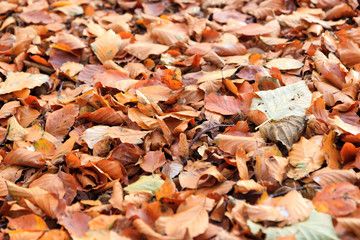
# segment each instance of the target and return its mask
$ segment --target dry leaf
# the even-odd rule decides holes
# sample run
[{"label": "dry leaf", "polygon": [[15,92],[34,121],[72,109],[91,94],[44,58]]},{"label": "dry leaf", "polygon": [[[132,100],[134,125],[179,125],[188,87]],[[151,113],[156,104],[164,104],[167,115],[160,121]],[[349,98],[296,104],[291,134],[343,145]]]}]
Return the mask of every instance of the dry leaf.
[{"label": "dry leaf", "polygon": [[10,93],[24,89],[32,89],[36,87],[40,86],[48,82],[49,78],[47,75],[43,74],[34,74],[23,72],[9,72],[5,81],[0,84],[0,95]]},{"label": "dry leaf", "polygon": [[209,217],[208,213],[213,207],[214,200],[199,195],[197,196],[191,196],[186,199],[185,202],[180,205],[175,215],[169,219],[166,223],[165,230],[168,235],[174,237],[184,236],[188,233],[191,238],[199,235],[205,232],[208,226]]},{"label": "dry leaf", "polygon": [[138,144],[142,143],[142,138],[150,132],[146,131],[141,131],[129,129],[128,128],[116,127],[99,126],[95,126],[93,127],[88,129],[84,132],[83,136],[83,140],[87,143],[90,148],[93,148],[96,143],[102,140],[109,138],[119,138],[122,142],[127,143]]},{"label": "dry leaf", "polygon": [[304,117],[295,116],[291,116],[278,121],[271,121],[264,124],[259,128],[260,132],[265,139],[268,139],[277,144],[280,149],[285,153],[291,151],[292,145],[298,141],[304,132],[305,128],[306,121]]}]

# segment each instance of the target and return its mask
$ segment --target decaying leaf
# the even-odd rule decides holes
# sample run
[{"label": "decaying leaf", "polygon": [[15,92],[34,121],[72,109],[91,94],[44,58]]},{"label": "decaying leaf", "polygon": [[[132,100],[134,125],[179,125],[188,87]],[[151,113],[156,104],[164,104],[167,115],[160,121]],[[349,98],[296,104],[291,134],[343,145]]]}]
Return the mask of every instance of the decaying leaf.
[{"label": "decaying leaf", "polygon": [[294,116],[302,117],[305,116],[305,111],[310,107],[311,99],[311,93],[306,84],[305,81],[300,81],[293,84],[273,90],[256,92],[259,98],[253,98],[251,105],[251,110],[258,110],[262,112],[267,116],[269,120],[275,120],[277,121],[287,117]]},{"label": "decaying leaf", "polygon": [[328,185],[323,188],[321,192],[318,192],[313,200],[314,206],[316,207],[317,211],[329,214],[335,217],[345,216],[355,211],[357,207],[357,203],[360,199],[360,191],[358,187],[347,182],[340,183],[336,183]]},{"label": "decaying leaf", "polygon": [[174,240],[179,239],[292,239],[356,239],[360,237],[360,195],[358,186],[360,177],[360,124],[359,110],[360,88],[360,14],[358,1],[325,0],[303,1],[268,0],[262,1],[190,0],[138,1],[111,0],[33,1],[1,0],[0,5],[0,185],[1,224],[0,239],[122,239]]},{"label": "decaying leaf", "polygon": [[311,172],[320,168],[325,160],[325,156],[321,150],[321,142],[319,142],[319,139],[316,135],[309,140],[303,137],[301,138],[299,142],[293,145],[292,149],[289,153],[289,157],[290,163],[294,168],[287,175],[296,179],[299,179],[304,177]]},{"label": "decaying leaf", "polygon": [[304,221],[290,226],[280,227],[268,227],[266,228],[249,220],[248,219],[247,223],[252,233],[257,234],[260,230],[267,235],[265,239],[269,240],[273,240],[277,239],[281,237],[294,235],[296,239],[310,240],[323,239],[327,239],[338,240],[335,230],[333,226],[331,216],[326,214],[320,213],[314,210],[308,219]]},{"label": "decaying leaf", "polygon": [[269,68],[275,67],[279,69],[280,70],[287,70],[298,69],[302,67],[303,65],[302,63],[297,60],[289,58],[278,58],[272,60],[267,63],[266,64],[265,66]]},{"label": "decaying leaf", "polygon": [[159,174],[155,174],[153,175],[140,177],[137,181],[124,188],[125,191],[144,190],[149,190],[154,194],[156,190],[160,188],[160,187],[164,182],[164,181]]},{"label": "decaying leaf", "polygon": [[5,81],[0,84],[0,95],[10,93],[24,89],[32,89],[36,87],[40,86],[48,82],[49,78],[47,75],[43,74],[34,74],[23,72],[9,72]]},{"label": "decaying leaf", "polygon": [[278,121],[271,121],[264,124],[260,126],[259,130],[262,135],[265,139],[268,139],[277,144],[280,149],[285,153],[291,151],[292,145],[298,141],[302,135],[305,129],[306,125],[306,121],[304,117],[300,116],[290,116]]},{"label": "decaying leaf", "polygon": [[[188,233],[191,238],[197,236],[205,232],[208,226],[208,220],[209,218],[208,213],[213,207],[213,200],[199,195],[197,196],[191,196],[187,198],[185,202],[180,205],[175,215],[169,219],[166,223],[165,230],[168,235],[173,237],[184,236]],[[181,224],[179,228],[179,224]]]},{"label": "decaying leaf", "polygon": [[83,136],[83,140],[87,143],[90,148],[93,148],[96,143],[102,140],[109,138],[119,138],[122,142],[136,144],[142,143],[142,138],[150,132],[146,131],[141,131],[118,127],[96,126],[93,127],[88,129],[84,132]]}]

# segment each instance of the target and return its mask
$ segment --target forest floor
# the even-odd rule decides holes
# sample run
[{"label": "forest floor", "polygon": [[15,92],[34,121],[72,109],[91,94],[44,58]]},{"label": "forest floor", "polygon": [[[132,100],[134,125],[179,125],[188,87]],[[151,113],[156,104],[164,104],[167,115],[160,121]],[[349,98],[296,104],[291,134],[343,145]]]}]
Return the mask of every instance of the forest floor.
[{"label": "forest floor", "polygon": [[0,2],[0,165],[0,239],[148,239],[152,240],[189,239],[283,239],[360,239],[360,192],[359,188],[360,150],[359,92],[360,86],[360,31],[359,2],[354,0],[268,0],[264,1],[228,0],[168,0],[162,1],[86,0],[54,1],[4,0]]}]

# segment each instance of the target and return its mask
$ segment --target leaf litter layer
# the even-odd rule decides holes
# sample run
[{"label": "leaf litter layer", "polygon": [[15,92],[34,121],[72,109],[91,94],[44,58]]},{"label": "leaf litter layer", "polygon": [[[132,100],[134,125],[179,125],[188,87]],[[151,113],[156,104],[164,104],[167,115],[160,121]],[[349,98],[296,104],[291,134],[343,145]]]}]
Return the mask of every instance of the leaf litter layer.
[{"label": "leaf litter layer", "polygon": [[360,126],[358,94],[360,87],[360,32],[359,3],[355,1],[283,1],[203,0],[135,1],[115,0],[47,1],[5,0],[0,2],[0,201],[1,226],[0,239],[302,239],[359,239],[360,216],[359,212]]}]

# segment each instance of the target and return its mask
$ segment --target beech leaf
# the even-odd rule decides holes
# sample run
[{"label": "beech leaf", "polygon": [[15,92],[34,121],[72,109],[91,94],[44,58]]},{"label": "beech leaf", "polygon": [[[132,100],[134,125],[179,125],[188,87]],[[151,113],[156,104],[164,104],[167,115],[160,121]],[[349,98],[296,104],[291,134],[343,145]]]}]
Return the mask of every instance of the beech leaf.
[{"label": "beech leaf", "polygon": [[338,240],[335,230],[333,226],[331,216],[326,214],[320,213],[314,210],[310,215],[308,219],[302,222],[294,224],[282,228],[280,227],[270,227],[266,228],[259,224],[255,223],[251,220],[247,220],[247,223],[250,229],[253,234],[257,234],[260,230],[266,234],[265,240],[275,240],[281,237],[289,236],[293,235],[298,240]]},{"label": "beech leaf", "polygon": [[311,99],[312,95],[305,82],[306,81],[300,81],[293,84],[273,90],[264,91],[256,92],[259,98],[253,98],[250,110],[258,110],[264,113],[269,119],[277,121],[287,117],[293,116],[297,116],[301,117],[305,116],[306,110],[310,107]]},{"label": "beech leaf", "polygon": [[124,190],[130,192],[130,191],[141,190],[147,190],[152,192],[154,196],[156,190],[158,190],[165,181],[162,179],[160,174],[152,174],[154,175],[146,176],[142,176],[135,182],[131,184],[124,188]]},{"label": "beech leaf", "polygon": [[275,67],[279,69],[280,70],[289,70],[298,69],[302,67],[303,65],[304,64],[299,61],[291,58],[276,58],[278,59],[274,59],[265,64],[266,67],[269,68]]}]

